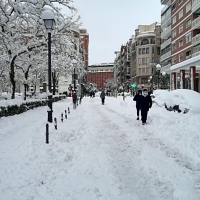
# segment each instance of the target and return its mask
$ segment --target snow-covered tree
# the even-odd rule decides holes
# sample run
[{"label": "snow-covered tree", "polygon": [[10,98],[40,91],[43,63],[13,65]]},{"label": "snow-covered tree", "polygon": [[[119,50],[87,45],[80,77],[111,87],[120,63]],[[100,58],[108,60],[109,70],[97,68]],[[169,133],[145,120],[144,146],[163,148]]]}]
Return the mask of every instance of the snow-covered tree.
[{"label": "snow-covered tree", "polygon": [[[78,21],[79,17],[76,17],[77,11],[74,7],[70,5],[73,2],[70,0],[8,0],[10,1],[0,0],[0,14],[1,18],[0,25],[0,45],[3,50],[8,57],[6,61],[8,65],[9,70],[10,80],[12,84],[12,98],[16,97],[15,96],[15,88],[16,84],[15,75],[15,62],[18,62],[17,66],[20,64],[17,60],[18,56],[21,61],[27,58],[30,58],[30,53],[34,51],[39,51],[38,56],[44,50],[43,47],[47,45],[47,35],[46,30],[44,27],[44,23],[41,17],[42,12],[46,9],[50,9],[54,13],[55,17],[55,22],[56,26],[52,33],[52,42],[56,48],[59,43],[59,36],[64,34],[67,35],[72,36],[70,29],[70,27],[74,26]],[[61,13],[61,10],[58,6],[58,4],[63,6],[68,11],[67,16]],[[26,73],[26,69],[30,69],[30,65],[24,64],[22,61],[21,64],[21,68],[24,68],[24,73]]]}]

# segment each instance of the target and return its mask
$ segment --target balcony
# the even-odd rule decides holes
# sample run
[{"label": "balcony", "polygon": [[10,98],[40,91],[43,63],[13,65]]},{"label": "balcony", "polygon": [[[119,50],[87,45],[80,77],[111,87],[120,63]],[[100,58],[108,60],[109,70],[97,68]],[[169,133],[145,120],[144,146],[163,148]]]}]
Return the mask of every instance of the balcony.
[{"label": "balcony", "polygon": [[161,26],[165,25],[166,26],[170,25],[171,23],[171,13],[168,14],[168,15],[161,19]]},{"label": "balcony", "polygon": [[161,74],[163,72],[170,72],[170,70],[171,64],[166,64],[168,65],[162,66],[161,70]]},{"label": "balcony", "polygon": [[171,38],[168,39],[168,40],[161,44],[161,49],[163,49],[171,44]]},{"label": "balcony", "polygon": [[[167,3],[163,4],[165,5],[161,11],[161,15],[162,14],[168,9],[171,4],[171,0],[168,0]],[[162,3],[162,2],[161,1],[161,3]]]},{"label": "balcony", "polygon": [[197,52],[192,54],[192,57],[196,57],[196,56],[200,55],[200,51]]},{"label": "balcony", "polygon": [[161,4],[164,5],[169,4],[167,3],[171,0],[161,0]]},{"label": "balcony", "polygon": [[171,51],[168,52],[164,54],[160,57],[160,61],[163,61],[171,56]]},{"label": "balcony", "polygon": [[200,17],[196,18],[195,21],[194,19],[192,23],[192,27],[193,31],[195,29],[200,29]]},{"label": "balcony", "polygon": [[164,28],[161,34],[161,38],[164,39],[168,39],[171,35],[171,25],[166,28]]},{"label": "balcony", "polygon": [[194,46],[200,43],[200,34],[198,34],[192,38],[192,45]]},{"label": "balcony", "polygon": [[199,13],[200,11],[200,0],[193,0],[192,7],[192,12],[195,13]]}]

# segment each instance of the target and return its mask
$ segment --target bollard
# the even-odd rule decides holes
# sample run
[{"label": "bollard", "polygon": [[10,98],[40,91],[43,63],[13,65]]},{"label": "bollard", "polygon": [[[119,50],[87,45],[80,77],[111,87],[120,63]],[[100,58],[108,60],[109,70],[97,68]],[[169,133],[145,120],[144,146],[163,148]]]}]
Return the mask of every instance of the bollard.
[{"label": "bollard", "polygon": [[49,124],[46,124],[46,142],[48,145],[49,141]]},{"label": "bollard", "polygon": [[65,119],[67,119],[67,111],[65,109]]},{"label": "bollard", "polygon": [[61,120],[63,123],[63,113],[61,113]]},{"label": "bollard", "polygon": [[54,118],[54,126],[57,131],[57,120],[58,119]]},{"label": "bollard", "polygon": [[70,112],[70,108],[68,106],[68,115]]}]

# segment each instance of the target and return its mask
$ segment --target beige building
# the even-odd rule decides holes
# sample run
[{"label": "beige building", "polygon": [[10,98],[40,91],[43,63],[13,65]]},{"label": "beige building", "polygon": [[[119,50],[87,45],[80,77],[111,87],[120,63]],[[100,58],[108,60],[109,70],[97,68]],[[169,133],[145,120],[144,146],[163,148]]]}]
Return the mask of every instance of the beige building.
[{"label": "beige building", "polygon": [[160,43],[161,25],[156,22],[152,24],[148,25],[139,25],[135,31],[135,35],[133,35],[125,45],[122,45],[120,51],[115,51],[116,57],[114,63],[114,78],[118,87],[118,88],[123,86],[124,90],[127,91],[131,88],[130,85],[135,82],[138,88],[145,87],[149,88],[150,84],[150,80],[153,84],[153,79],[151,80],[150,79],[156,72],[155,68],[157,63],[159,63],[160,59]]},{"label": "beige building", "polygon": [[149,85],[148,79],[155,74],[155,67],[158,62],[159,62],[160,58],[160,43],[161,25],[157,23],[152,23],[154,24],[146,25],[139,25],[137,30],[136,28],[135,32],[135,36],[132,40],[131,53],[131,73],[132,81],[138,84],[138,86],[146,87],[150,86]]}]

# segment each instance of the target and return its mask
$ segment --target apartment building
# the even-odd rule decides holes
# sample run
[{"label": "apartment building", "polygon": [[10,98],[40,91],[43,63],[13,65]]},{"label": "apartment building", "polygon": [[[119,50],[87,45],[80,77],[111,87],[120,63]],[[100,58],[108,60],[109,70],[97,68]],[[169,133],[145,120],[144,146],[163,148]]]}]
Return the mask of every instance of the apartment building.
[{"label": "apartment building", "polygon": [[80,35],[83,51],[83,53],[85,65],[85,69],[86,71],[88,70],[88,66],[89,60],[88,61],[89,57],[89,34],[88,34],[86,29],[80,29]]},{"label": "apartment building", "polygon": [[98,64],[95,64],[88,67],[87,80],[89,83],[93,83],[97,84],[97,88],[98,90],[107,88],[106,87],[106,82],[108,79],[112,79],[114,77],[113,68],[113,63],[102,63]]},{"label": "apartment building", "polygon": [[161,12],[161,30],[162,28],[161,39],[162,42],[161,47],[161,53],[162,53],[160,61],[162,66],[162,71],[166,71],[166,72],[171,74],[171,89],[185,88],[194,90],[200,92],[200,81],[199,77],[200,69],[199,64],[200,66],[200,16],[199,18],[200,10],[200,0],[161,0],[161,4],[166,5]]},{"label": "apartment building", "polygon": [[136,83],[138,87],[149,87],[149,82],[150,76],[155,76],[155,69],[156,65],[160,60],[160,56],[161,34],[161,25],[156,22],[149,25],[139,25],[135,32],[125,45],[121,45],[120,51],[115,51],[116,57],[114,63],[114,77],[119,89],[122,85],[125,86],[125,90],[129,88],[131,83]]},{"label": "apartment building", "polygon": [[[139,28],[135,30],[135,36],[134,41],[135,45],[136,69],[136,73],[133,79],[138,85],[142,85],[144,87],[148,87],[148,81],[150,76],[154,75],[155,71],[155,67],[159,60],[160,60],[161,30],[161,26],[158,22],[148,25],[140,25],[137,27]],[[134,52],[131,56],[134,58]]]}]

